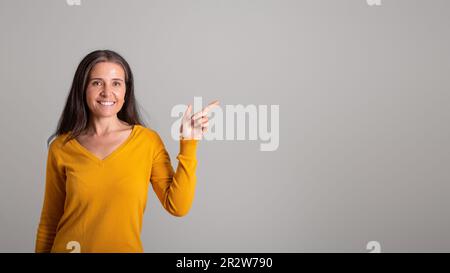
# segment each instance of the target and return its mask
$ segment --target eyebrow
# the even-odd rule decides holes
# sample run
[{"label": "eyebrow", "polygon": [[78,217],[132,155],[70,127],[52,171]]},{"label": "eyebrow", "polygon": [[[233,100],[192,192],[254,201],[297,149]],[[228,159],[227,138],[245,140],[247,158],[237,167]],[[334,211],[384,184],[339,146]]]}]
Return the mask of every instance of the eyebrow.
[{"label": "eyebrow", "polygon": [[[101,78],[92,78],[88,81],[97,80],[104,80]],[[119,78],[114,78],[110,80],[116,80],[123,81],[123,79]]]}]

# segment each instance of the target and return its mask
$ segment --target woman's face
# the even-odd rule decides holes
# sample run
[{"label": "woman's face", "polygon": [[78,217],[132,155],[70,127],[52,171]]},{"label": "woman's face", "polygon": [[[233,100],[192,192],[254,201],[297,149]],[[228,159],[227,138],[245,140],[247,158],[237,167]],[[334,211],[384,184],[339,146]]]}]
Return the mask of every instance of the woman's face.
[{"label": "woman's face", "polygon": [[123,105],[126,91],[125,78],[125,73],[122,67],[118,64],[110,62],[99,62],[91,70],[86,91],[86,101],[92,115],[99,117],[110,117],[115,115],[119,112]]}]

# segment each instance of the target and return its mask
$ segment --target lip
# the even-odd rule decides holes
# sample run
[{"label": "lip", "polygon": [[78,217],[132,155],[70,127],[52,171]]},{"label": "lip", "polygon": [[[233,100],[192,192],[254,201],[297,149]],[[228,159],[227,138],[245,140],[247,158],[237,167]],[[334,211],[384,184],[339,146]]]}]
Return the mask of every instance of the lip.
[{"label": "lip", "polygon": [[113,106],[116,104],[116,101],[108,101],[104,100],[106,101],[98,101],[96,102],[102,106],[108,107]]}]

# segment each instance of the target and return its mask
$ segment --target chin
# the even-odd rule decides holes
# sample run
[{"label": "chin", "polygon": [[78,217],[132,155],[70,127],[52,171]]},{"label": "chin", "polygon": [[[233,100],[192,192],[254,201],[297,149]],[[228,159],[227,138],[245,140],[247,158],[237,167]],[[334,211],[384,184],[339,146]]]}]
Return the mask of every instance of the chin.
[{"label": "chin", "polygon": [[112,117],[117,116],[118,111],[94,111],[93,114],[94,116],[104,118]]}]

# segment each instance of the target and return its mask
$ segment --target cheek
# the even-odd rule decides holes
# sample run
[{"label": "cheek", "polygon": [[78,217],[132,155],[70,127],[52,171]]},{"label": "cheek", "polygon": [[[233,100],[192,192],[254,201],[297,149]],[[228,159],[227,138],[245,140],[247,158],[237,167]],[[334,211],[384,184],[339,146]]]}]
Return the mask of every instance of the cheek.
[{"label": "cheek", "polygon": [[97,91],[95,88],[87,87],[85,94],[86,94],[86,98],[89,100],[94,100],[96,97],[98,92]]},{"label": "cheek", "polygon": [[126,90],[121,90],[117,92],[117,96],[118,100],[121,105],[124,103],[125,98]]},{"label": "cheek", "polygon": [[88,105],[91,105],[95,103],[96,101],[96,91],[92,89],[88,88],[86,90],[86,101]]}]

